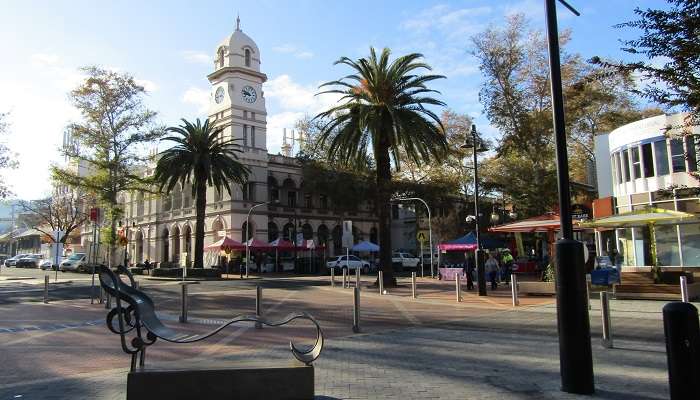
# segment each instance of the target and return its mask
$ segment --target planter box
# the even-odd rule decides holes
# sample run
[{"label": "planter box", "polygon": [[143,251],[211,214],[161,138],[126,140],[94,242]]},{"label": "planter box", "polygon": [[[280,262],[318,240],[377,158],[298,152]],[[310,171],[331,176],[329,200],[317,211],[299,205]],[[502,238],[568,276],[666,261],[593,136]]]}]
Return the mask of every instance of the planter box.
[{"label": "planter box", "polygon": [[[221,271],[217,268],[187,268],[187,278],[221,278]],[[150,275],[154,277],[167,277],[178,278],[182,277],[182,268],[156,268],[152,269]]]},{"label": "planter box", "polygon": [[520,294],[541,295],[555,295],[556,291],[555,282],[518,282],[518,291]]}]

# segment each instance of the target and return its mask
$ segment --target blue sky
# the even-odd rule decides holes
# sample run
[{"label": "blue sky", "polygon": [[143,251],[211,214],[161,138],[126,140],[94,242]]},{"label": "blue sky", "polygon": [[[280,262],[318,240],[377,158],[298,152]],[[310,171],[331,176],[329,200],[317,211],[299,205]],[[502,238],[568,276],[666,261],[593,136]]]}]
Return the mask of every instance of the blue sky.
[{"label": "blue sky", "polygon": [[[279,149],[283,127],[293,127],[294,121],[305,114],[314,114],[328,104],[328,100],[313,96],[319,83],[343,76],[348,71],[331,63],[343,55],[355,58],[367,55],[369,46],[389,47],[397,54],[416,51],[425,54],[427,62],[448,78],[435,85],[450,108],[472,115],[482,131],[489,135],[497,134],[483,117],[477,94],[482,79],[474,60],[469,54],[470,36],[481,31],[490,24],[500,25],[508,13],[523,12],[535,27],[544,29],[543,0],[491,1],[324,1],[300,0],[293,2],[259,0],[254,2],[222,1],[136,1],[101,2],[89,1],[18,1],[0,0],[0,55],[0,112],[10,112],[11,135],[3,139],[19,155],[20,167],[16,170],[3,172],[19,198],[34,198],[48,193],[48,165],[61,160],[57,152],[65,125],[79,116],[67,101],[67,92],[80,81],[79,66],[95,64],[132,73],[150,92],[146,101],[149,107],[157,111],[162,124],[173,125],[181,118],[205,117],[209,91],[206,75],[212,70],[212,57],[218,43],[234,30],[236,15],[240,14],[242,30],[258,43],[261,53],[262,69],[270,78],[265,87],[268,109],[268,149],[275,154]],[[575,18],[560,6],[560,28],[572,28],[573,36],[568,50],[578,52],[587,58],[594,55],[623,58],[618,41],[621,37],[633,37],[635,33],[614,29],[611,25],[632,19],[634,6],[664,8],[665,1],[591,0],[570,0],[583,15]]]}]

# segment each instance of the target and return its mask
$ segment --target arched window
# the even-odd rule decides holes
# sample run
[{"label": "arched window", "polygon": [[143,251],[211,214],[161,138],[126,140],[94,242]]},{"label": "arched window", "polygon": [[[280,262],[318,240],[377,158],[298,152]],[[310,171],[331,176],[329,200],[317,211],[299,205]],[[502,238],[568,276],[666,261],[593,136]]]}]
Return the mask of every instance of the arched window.
[{"label": "arched window", "polygon": [[246,67],[250,67],[251,63],[251,56],[250,51],[249,49],[245,49],[244,52],[245,61],[245,65]]},{"label": "arched window", "polygon": [[273,176],[268,176],[267,182],[268,186],[268,195],[269,201],[275,201],[275,202],[279,201],[279,189],[277,181]]},{"label": "arched window", "polygon": [[250,201],[255,201],[256,196],[255,195],[255,183],[253,182],[248,182],[241,187],[243,198],[243,200]]},{"label": "arched window", "polygon": [[169,262],[170,245],[169,238],[170,240],[168,228],[164,228],[161,239],[162,243],[162,248],[161,261],[165,263]]},{"label": "arched window", "polygon": [[183,188],[183,194],[182,207],[185,208],[190,208],[192,204],[192,197],[191,186],[187,185]]},{"label": "arched window", "polygon": [[224,48],[223,46],[219,48],[218,53],[217,60],[220,68],[224,67],[224,62],[225,58],[224,53]]},{"label": "arched window", "polygon": [[342,230],[341,226],[337,225],[336,225],[333,230],[332,235],[334,254],[338,254],[340,251],[342,247]]},{"label": "arched window", "polygon": [[164,195],[161,197],[162,201],[162,210],[165,211],[170,211],[172,207],[171,195]]},{"label": "arched window", "polygon": [[279,233],[277,225],[273,222],[268,222],[268,242],[271,242],[279,238]]},{"label": "arched window", "polygon": [[223,238],[222,231],[225,231],[224,225],[220,219],[217,219],[213,222],[212,227],[214,241],[217,241]]},{"label": "arched window", "polygon": [[326,225],[320,225],[317,230],[318,242],[319,245],[326,245],[328,244],[329,236],[329,231]]},{"label": "arched window", "polygon": [[283,238],[286,240],[293,240],[294,230],[294,224],[290,222],[289,222],[284,226],[283,231]]},{"label": "arched window", "polygon": [[180,245],[180,232],[179,227],[175,226],[172,231],[171,236],[171,237],[173,241],[173,252],[172,261],[175,263],[179,263],[180,253],[181,252]]},{"label": "arched window", "polygon": [[313,238],[313,230],[310,224],[307,223],[302,226],[302,231],[304,240],[309,240]]}]

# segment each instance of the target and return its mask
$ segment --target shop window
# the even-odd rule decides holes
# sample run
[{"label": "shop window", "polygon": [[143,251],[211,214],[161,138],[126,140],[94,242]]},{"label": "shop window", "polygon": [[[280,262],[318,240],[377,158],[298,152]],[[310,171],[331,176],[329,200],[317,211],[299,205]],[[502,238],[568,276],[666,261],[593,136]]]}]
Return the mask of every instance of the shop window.
[{"label": "shop window", "polygon": [[641,172],[641,160],[640,156],[639,147],[635,146],[635,147],[631,148],[631,154],[633,171],[634,175],[633,174],[633,179],[641,178],[642,177]]},{"label": "shop window", "polygon": [[700,136],[694,135],[690,135],[685,137],[686,144],[686,148],[688,164],[688,171],[691,172],[697,171],[698,167],[697,156],[697,147],[700,142]]},{"label": "shop window", "polygon": [[654,177],[654,170],[653,155],[651,142],[646,144],[642,145],[642,157],[644,172],[644,177]]},{"label": "shop window", "polygon": [[683,266],[694,267],[700,267],[700,224],[694,223],[696,224],[685,224],[679,225],[681,236],[681,246],[683,257]]},{"label": "shop window", "polygon": [[654,142],[654,147],[656,165],[657,175],[658,176],[668,175],[669,171],[668,154],[666,142],[665,140]]},{"label": "shop window", "polygon": [[621,162],[623,163],[624,173],[624,178],[625,182],[629,182],[631,179],[630,168],[629,151],[625,149],[622,153],[622,158]]},{"label": "shop window", "polygon": [[685,163],[685,157],[684,150],[683,141],[679,139],[671,139],[670,142],[671,153],[672,169],[673,172],[686,172]]},{"label": "shop window", "polygon": [[655,230],[657,256],[660,266],[680,266],[680,258],[679,253],[677,231],[675,225],[658,225]]}]

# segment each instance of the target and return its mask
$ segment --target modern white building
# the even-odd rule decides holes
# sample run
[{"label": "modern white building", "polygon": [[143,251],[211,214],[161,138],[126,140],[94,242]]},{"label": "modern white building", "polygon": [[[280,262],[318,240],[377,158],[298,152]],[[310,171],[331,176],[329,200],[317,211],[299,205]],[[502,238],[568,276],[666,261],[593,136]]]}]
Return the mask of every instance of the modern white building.
[{"label": "modern white building", "polygon": [[[651,206],[658,208],[700,214],[700,182],[697,178],[698,156],[700,149],[700,130],[697,126],[683,130],[685,113],[651,117],[622,126],[607,134],[596,136],[596,158],[599,199],[594,203],[599,217],[602,209],[614,214],[642,209]],[[656,228],[657,256],[661,267],[700,267],[700,223],[673,225],[661,225]],[[603,255],[615,247],[623,257],[623,266],[636,267],[651,265],[649,232],[647,228],[627,228],[597,232],[598,253]]]},{"label": "modern white building", "polygon": [[[340,252],[342,220],[352,220],[356,240],[376,238],[376,219],[370,202],[363,202],[350,212],[340,212],[333,208],[326,194],[313,192],[304,187],[301,167],[295,158],[267,153],[267,115],[264,86],[267,77],[261,70],[261,52],[255,42],[242,31],[238,20],[236,30],[215,47],[213,71],[207,76],[212,86],[208,118],[214,125],[223,129],[223,137],[240,139],[242,153],[239,158],[251,171],[248,184],[243,187],[236,186],[230,197],[227,192],[219,193],[213,188],[208,189],[205,225],[205,246],[225,236],[244,242],[247,214],[254,205],[275,200],[279,204],[256,207],[250,218],[249,236],[268,243],[280,236],[294,241],[294,233],[302,233],[305,239],[312,239],[317,244],[327,244],[327,256]],[[123,202],[126,216],[124,222],[128,229],[130,262],[179,263],[184,254],[190,262],[194,240],[195,220],[194,202],[189,189],[176,188],[170,196],[151,195],[144,193],[124,193],[118,201]],[[83,235],[83,248],[89,248],[91,232],[87,229]],[[144,173],[153,174],[152,166]]]}]

